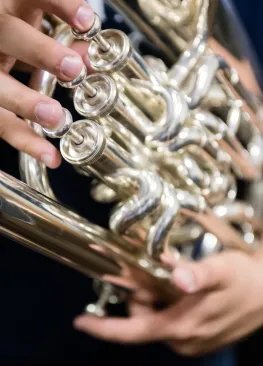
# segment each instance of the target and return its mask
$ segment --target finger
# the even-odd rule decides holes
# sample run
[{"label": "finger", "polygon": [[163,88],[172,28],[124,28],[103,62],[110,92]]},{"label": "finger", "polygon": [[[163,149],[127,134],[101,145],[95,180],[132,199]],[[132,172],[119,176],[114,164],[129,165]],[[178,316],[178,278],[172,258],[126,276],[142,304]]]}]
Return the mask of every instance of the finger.
[{"label": "finger", "polygon": [[166,265],[170,267],[172,267],[176,266],[178,262],[178,258],[176,258],[172,255],[168,255],[167,253],[162,253],[160,256],[161,261]]},{"label": "finger", "polygon": [[143,289],[138,289],[133,293],[132,298],[135,301],[141,304],[146,304],[151,305],[155,303],[159,300],[158,294],[155,292],[145,288],[141,288]]},{"label": "finger", "polygon": [[168,253],[162,253],[160,256],[161,261],[167,266],[172,267],[174,267],[178,265],[179,264],[186,263],[190,262],[189,261],[186,257],[182,256],[179,252],[175,251],[174,252]]},{"label": "finger", "polygon": [[195,293],[202,290],[207,290],[218,287],[222,286],[228,281],[226,281],[229,276],[231,276],[231,271],[232,266],[228,264],[229,262],[226,256],[222,254],[209,258],[202,261],[198,263],[195,262],[191,263],[186,263],[175,268],[172,275],[172,281],[175,286],[180,288],[183,291],[187,293]]},{"label": "finger", "polygon": [[21,7],[20,4],[18,6],[19,10],[14,8],[12,12],[5,12],[9,14],[14,14],[19,18],[23,20],[35,28],[40,30],[42,28],[43,12],[41,9],[30,9],[28,8],[30,7],[26,6]]},{"label": "finger", "polygon": [[151,313],[153,310],[153,309],[149,304],[145,304],[140,302],[134,301],[130,301],[129,306],[129,313],[133,316],[141,316],[148,315],[150,311]]},{"label": "finger", "polygon": [[38,69],[42,69],[51,73],[64,80],[74,80],[80,73],[83,66],[83,62],[81,56],[76,51],[64,46],[50,37],[45,35],[20,19],[9,15],[2,15],[0,18],[0,32],[3,34],[0,38],[0,48],[2,53],[15,58]]},{"label": "finger", "polygon": [[82,58],[84,63],[86,66],[89,74],[94,73],[94,71],[90,63],[89,57],[88,53],[89,43],[85,41],[77,41],[73,43],[70,48],[77,52]]},{"label": "finger", "polygon": [[63,20],[71,26],[80,30],[81,31],[85,31],[91,28],[94,22],[94,13],[91,7],[83,0],[72,0],[68,1],[62,0],[31,0],[31,4],[35,6],[36,8],[40,8],[46,12],[50,14],[54,14]]},{"label": "finger", "polygon": [[53,128],[62,121],[63,121],[64,115],[62,108],[59,102],[50,98],[31,89],[16,80],[9,75],[2,72],[0,72],[0,106],[5,109],[9,110],[17,115],[29,120],[36,122],[49,129]]},{"label": "finger", "polygon": [[29,127],[27,123],[8,111],[0,108],[0,137],[4,139],[5,141],[18,150],[23,152],[35,158],[43,163],[50,168],[56,168],[60,165],[61,161],[61,157],[59,153],[55,147],[49,142],[35,133],[33,129]]},{"label": "finger", "polygon": [[[113,278],[113,276],[105,275],[104,278],[110,282],[114,281],[116,284],[116,279],[119,286],[128,286],[128,288],[132,288],[134,292],[133,296],[137,298],[149,299],[158,299],[158,292],[156,292],[156,285],[148,273],[143,272],[139,269],[133,267],[119,260],[118,263],[121,268],[121,277],[117,277]],[[152,300],[145,300],[150,301]]]},{"label": "finger", "polygon": [[153,312],[149,314],[144,314],[141,316],[135,316],[127,319],[117,318],[98,318],[84,315],[75,319],[74,323],[74,327],[79,330],[108,341],[124,343],[138,343],[154,341],[163,339],[165,335],[165,327],[163,323],[163,317],[158,313]]},{"label": "finger", "polygon": [[70,47],[73,50],[79,54],[82,58],[87,55],[88,50],[89,46],[89,43],[85,41],[74,41]]}]

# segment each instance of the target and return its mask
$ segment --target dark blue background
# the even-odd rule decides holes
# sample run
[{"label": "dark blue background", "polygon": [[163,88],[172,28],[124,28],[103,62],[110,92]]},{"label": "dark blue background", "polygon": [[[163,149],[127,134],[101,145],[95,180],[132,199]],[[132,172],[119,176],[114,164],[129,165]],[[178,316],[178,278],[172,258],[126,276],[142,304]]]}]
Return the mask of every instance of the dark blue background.
[{"label": "dark blue background", "polygon": [[247,31],[251,41],[252,42],[257,53],[257,54],[262,66],[263,60],[263,49],[262,45],[263,37],[263,24],[262,20],[263,10],[263,0],[234,0],[233,2],[238,12]]}]

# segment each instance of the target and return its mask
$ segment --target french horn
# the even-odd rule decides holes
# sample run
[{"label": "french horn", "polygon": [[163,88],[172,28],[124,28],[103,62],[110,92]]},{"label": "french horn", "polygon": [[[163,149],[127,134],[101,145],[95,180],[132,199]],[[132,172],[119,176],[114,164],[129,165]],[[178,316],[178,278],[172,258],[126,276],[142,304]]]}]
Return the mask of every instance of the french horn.
[{"label": "french horn", "polygon": [[[134,268],[151,278],[163,298],[168,299],[181,295],[170,284],[171,268],[161,260],[163,254],[171,255],[175,261],[200,259],[223,250],[241,250],[249,255],[259,248],[262,238],[261,204],[258,199],[262,184],[263,145],[262,140],[262,103],[256,68],[245,56],[238,44],[241,30],[234,26],[236,19],[228,2],[212,0],[110,0],[106,2],[132,27],[129,35],[118,29],[102,29],[100,17],[96,15],[92,29],[82,34],[56,18],[45,18],[43,25],[47,33],[59,42],[68,46],[77,40],[86,41],[91,69],[84,67],[78,78],[69,82],[58,79],[46,71],[38,70],[32,75],[31,88],[52,97],[57,87],[69,89],[78,118],[74,120],[69,110],[64,106],[64,119],[55,130],[44,129],[32,121],[26,121],[40,136],[59,140],[60,152],[66,163],[72,165],[75,173],[94,178],[91,190],[92,198],[101,203],[112,203],[114,207],[109,218],[109,230],[91,223],[58,201],[50,185],[46,167],[24,153],[20,154],[21,181],[0,172],[1,222],[1,233],[20,243],[91,277],[100,296],[97,304],[89,304],[85,310],[99,316],[104,315],[107,302],[115,303],[122,300],[133,287],[127,268]],[[151,54],[141,54],[135,33],[156,51]],[[240,185],[245,184],[245,193],[240,189]]]}]

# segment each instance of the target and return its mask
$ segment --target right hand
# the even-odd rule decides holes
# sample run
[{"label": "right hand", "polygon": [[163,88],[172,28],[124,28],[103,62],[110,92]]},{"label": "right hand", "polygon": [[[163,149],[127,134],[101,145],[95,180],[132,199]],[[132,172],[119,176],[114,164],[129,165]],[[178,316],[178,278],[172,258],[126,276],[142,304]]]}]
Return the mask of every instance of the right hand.
[{"label": "right hand", "polygon": [[60,44],[51,38],[45,35],[39,30],[44,12],[55,15],[73,27],[81,31],[86,31],[92,26],[94,19],[94,12],[84,0],[0,0],[0,123],[0,137],[17,149],[26,153],[41,161],[50,168],[57,168],[61,162],[61,156],[55,147],[45,139],[37,135],[27,124],[23,119],[27,119],[37,123],[44,127],[49,128],[56,126],[63,116],[62,107],[59,102],[37,92],[22,84],[8,74],[18,60],[35,68],[45,70],[64,80],[73,80],[78,76],[83,66],[83,60],[77,52]]},{"label": "right hand", "polygon": [[[133,284],[134,291],[129,298],[128,306],[129,312],[129,317],[108,316],[100,317],[84,314],[74,318],[74,328],[105,341],[123,344],[145,344],[155,342],[161,342],[166,344],[178,354],[189,357],[203,356],[233,345],[261,328],[263,323],[263,284],[262,268],[263,255],[261,247],[253,256],[236,250],[216,254],[197,262],[175,261],[171,258],[162,256],[162,260],[174,266],[171,281],[175,287],[177,294],[180,289],[180,297],[176,296],[174,301],[165,307],[157,308],[155,303],[159,296],[153,283],[147,275],[133,270],[130,274]],[[130,276],[127,269],[126,276]]]}]

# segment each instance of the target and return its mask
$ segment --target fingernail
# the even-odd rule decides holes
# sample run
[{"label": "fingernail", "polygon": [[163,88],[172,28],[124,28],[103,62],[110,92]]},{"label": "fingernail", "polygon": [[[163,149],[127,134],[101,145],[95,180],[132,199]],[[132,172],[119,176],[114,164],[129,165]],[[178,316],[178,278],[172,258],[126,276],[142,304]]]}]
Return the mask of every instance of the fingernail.
[{"label": "fingernail", "polygon": [[53,167],[53,159],[51,155],[47,153],[41,155],[41,160],[43,163],[44,164],[48,167],[51,168]]},{"label": "fingernail", "polygon": [[174,283],[178,286],[184,290],[189,293],[195,291],[196,285],[195,278],[193,272],[189,270],[182,268],[176,268],[174,272],[173,279]]},{"label": "fingernail", "polygon": [[62,61],[60,70],[63,75],[68,78],[72,78],[73,79],[79,76],[81,72],[83,66],[83,62],[81,58],[82,57],[70,56],[66,56]]},{"label": "fingernail", "polygon": [[60,104],[52,103],[40,103],[36,106],[35,110],[36,122],[40,123],[43,126],[47,128],[55,127],[64,117],[64,115],[63,110]]},{"label": "fingernail", "polygon": [[80,29],[85,31],[89,30],[92,26],[94,22],[95,18],[94,12],[90,7],[86,6],[80,6],[77,12],[77,22]]}]

